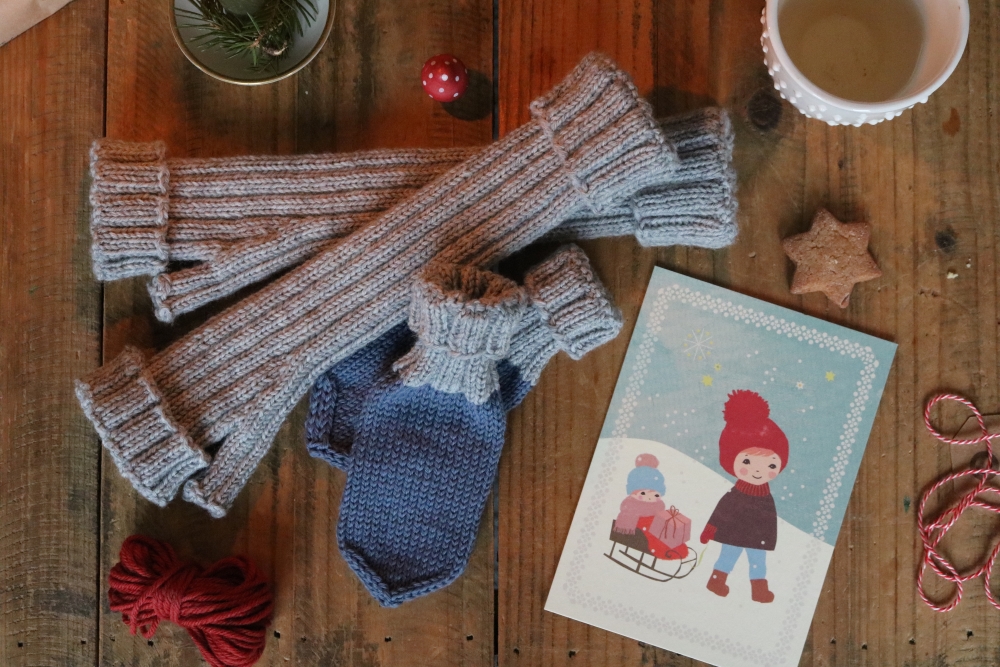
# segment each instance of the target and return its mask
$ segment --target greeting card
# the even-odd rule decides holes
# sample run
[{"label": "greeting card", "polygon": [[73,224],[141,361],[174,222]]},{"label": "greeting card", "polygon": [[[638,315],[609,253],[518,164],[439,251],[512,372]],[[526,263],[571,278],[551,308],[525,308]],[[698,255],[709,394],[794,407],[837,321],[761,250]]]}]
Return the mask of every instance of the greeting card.
[{"label": "greeting card", "polygon": [[652,277],[545,607],[553,612],[722,667],[795,667],[799,660],[895,350],[894,344],[658,268]]}]

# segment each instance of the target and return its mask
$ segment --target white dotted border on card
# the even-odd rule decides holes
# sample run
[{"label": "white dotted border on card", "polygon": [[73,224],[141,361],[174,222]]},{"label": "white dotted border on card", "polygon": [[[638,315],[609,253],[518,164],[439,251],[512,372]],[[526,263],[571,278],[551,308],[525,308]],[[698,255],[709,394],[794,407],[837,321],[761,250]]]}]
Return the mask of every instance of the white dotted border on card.
[{"label": "white dotted border on card", "polygon": [[798,652],[802,646],[791,646],[796,627],[806,621],[806,588],[818,565],[819,545],[813,542],[803,556],[778,640],[772,651],[764,651],[702,628],[698,628],[642,613],[630,606],[581,589],[582,575],[591,545],[598,539],[597,528],[602,525],[600,513],[601,500],[609,491],[616,462],[624,448],[653,355],[653,349],[672,301],[716,314],[845,356],[860,360],[862,368],[830,469],[811,535],[821,541],[828,530],[850,458],[853,453],[863,413],[868,402],[879,363],[870,347],[750,308],[674,284],[658,290],[636,352],[615,420],[610,445],[596,477],[596,491],[582,518],[580,535],[571,556],[564,588],[571,602],[629,623],[674,636],[699,645],[709,645],[727,654],[752,661],[764,667],[772,665],[791,651]]}]

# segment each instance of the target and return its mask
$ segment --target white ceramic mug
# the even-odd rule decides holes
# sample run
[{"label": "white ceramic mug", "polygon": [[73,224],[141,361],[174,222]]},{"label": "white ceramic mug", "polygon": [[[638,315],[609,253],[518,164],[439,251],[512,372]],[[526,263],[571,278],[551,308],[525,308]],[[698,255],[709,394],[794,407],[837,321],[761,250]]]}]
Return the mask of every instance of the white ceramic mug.
[{"label": "white ceramic mug", "polygon": [[930,94],[942,85],[953,72],[964,53],[969,31],[969,0],[913,0],[923,19],[923,45],[913,75],[903,89],[891,99],[875,102],[859,102],[838,97],[822,89],[804,76],[792,61],[782,41],[779,29],[779,14],[786,2],[804,0],[768,0],[761,19],[764,27],[761,41],[767,67],[782,98],[788,100],[806,116],[824,121],[831,125],[852,125],[857,127],[865,123],[873,124],[896,117],[919,103],[926,103]]}]

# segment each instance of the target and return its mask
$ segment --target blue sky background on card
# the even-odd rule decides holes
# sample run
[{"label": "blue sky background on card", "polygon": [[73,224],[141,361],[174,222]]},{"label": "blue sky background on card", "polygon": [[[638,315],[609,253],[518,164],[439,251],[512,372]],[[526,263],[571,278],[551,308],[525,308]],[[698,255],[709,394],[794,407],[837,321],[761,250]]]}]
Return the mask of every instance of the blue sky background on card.
[{"label": "blue sky background on card", "polygon": [[[627,437],[651,439],[674,448],[736,482],[720,467],[718,441],[725,424],[722,411],[728,394],[737,388],[757,391],[770,404],[771,418],[785,433],[789,441],[789,463],[770,486],[780,516],[802,530],[811,532],[863,365],[862,361],[676,301],[672,301],[662,324]],[[871,347],[880,362],[847,469],[825,540],[834,544],[849,499],[894,352],[894,344],[658,268],[653,274],[623,368],[630,369],[659,288],[677,284]],[[624,372],[601,433],[610,438],[624,389]],[[662,470],[669,490],[671,476],[684,471]]]}]

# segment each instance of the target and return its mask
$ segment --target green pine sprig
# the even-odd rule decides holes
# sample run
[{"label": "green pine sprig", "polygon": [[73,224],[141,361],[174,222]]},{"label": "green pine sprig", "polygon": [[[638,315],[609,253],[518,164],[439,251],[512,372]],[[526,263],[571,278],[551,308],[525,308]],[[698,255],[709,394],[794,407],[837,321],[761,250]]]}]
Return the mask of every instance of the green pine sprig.
[{"label": "green pine sprig", "polygon": [[280,61],[288,52],[296,35],[303,36],[305,28],[317,19],[318,10],[314,0],[266,0],[259,10],[250,15],[240,14],[227,10],[219,0],[190,0],[195,7],[195,11],[178,9],[176,13],[191,21],[178,27],[198,29],[203,32],[191,40],[203,49],[220,48],[226,52],[229,58],[247,57],[251,60],[250,70],[257,71],[277,67]]}]

